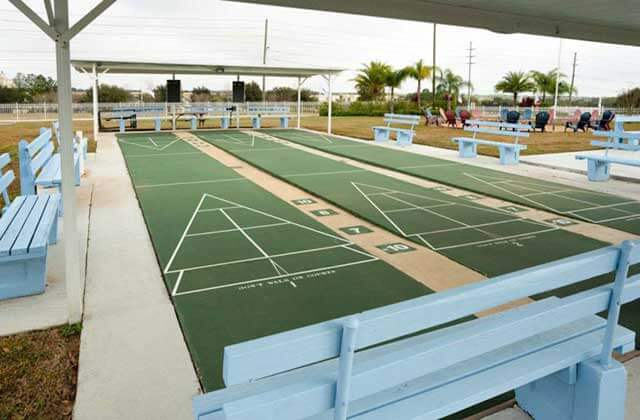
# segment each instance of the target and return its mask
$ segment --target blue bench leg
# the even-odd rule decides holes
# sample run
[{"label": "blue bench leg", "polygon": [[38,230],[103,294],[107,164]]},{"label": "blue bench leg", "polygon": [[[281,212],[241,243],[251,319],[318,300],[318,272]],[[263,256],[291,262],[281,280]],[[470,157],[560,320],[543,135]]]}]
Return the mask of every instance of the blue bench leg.
[{"label": "blue bench leg", "polygon": [[578,364],[574,376],[566,374],[567,370],[548,376],[516,390],[516,398],[519,406],[537,420],[623,420],[626,391],[626,371],[623,365],[614,360],[609,368],[603,367],[597,358]]},{"label": "blue bench leg", "polygon": [[197,129],[197,117],[196,119],[195,117],[191,119],[191,130],[195,130],[194,131]]},{"label": "blue bench leg", "polygon": [[220,122],[222,130],[223,129],[228,129],[230,125],[230,118],[228,117],[221,117],[221,122]]},{"label": "blue bench leg", "polygon": [[505,165],[515,165],[519,163],[519,149],[507,147],[500,147],[500,164]]},{"label": "blue bench leg", "polygon": [[157,132],[161,131],[161,120],[160,118],[156,118],[155,121],[155,131]]},{"label": "blue bench leg", "polygon": [[125,121],[124,119],[120,119],[119,122],[119,132],[121,133],[125,133]]},{"label": "blue bench leg", "polygon": [[610,176],[610,168],[611,164],[609,162],[605,162],[594,160],[588,160],[588,177],[589,181],[593,181],[598,182],[607,181]]},{"label": "blue bench leg", "polygon": [[261,118],[259,117],[252,117],[252,128],[255,129],[260,129],[261,127]]},{"label": "blue bench leg", "polygon": [[403,131],[398,131],[397,134],[397,145],[402,146],[408,146],[412,144],[413,134],[414,133],[410,133]]},{"label": "blue bench leg", "polygon": [[459,156],[463,158],[473,158],[477,157],[477,144],[475,143],[460,141],[459,144]]},{"label": "blue bench leg", "polygon": [[374,138],[375,142],[382,143],[389,142],[390,130],[375,128],[374,129]]},{"label": "blue bench leg", "polygon": [[287,117],[281,117],[280,120],[280,128],[288,128],[289,124],[289,118]]},{"label": "blue bench leg", "polygon": [[0,300],[32,295],[44,293],[46,281],[46,254],[37,258],[7,262],[0,264]]}]

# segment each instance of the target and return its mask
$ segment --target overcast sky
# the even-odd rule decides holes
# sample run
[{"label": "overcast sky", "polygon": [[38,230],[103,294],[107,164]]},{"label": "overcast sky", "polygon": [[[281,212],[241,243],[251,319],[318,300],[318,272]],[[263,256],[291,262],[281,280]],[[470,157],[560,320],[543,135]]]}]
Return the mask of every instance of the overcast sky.
[{"label": "overcast sky", "polygon": [[[71,56],[76,59],[103,59],[107,60],[250,65],[261,64],[265,18],[269,20],[267,64],[285,66],[315,66],[343,68],[348,70],[338,78],[334,91],[354,91],[352,79],[362,63],[378,59],[399,68],[423,58],[429,65],[432,61],[432,24],[263,6],[215,0],[119,0],[72,42]],[[559,43],[557,39],[536,36],[496,34],[485,30],[439,25],[437,39],[437,64],[467,78],[469,41],[473,42],[472,80],[477,94],[491,94],[498,79],[509,70],[550,70],[556,66]],[[580,96],[609,96],[639,84],[640,48],[565,40],[562,47],[561,70],[570,77],[574,53],[577,53],[576,85]],[[54,47],[52,42],[6,1],[0,5],[0,24],[3,41],[0,45],[0,70],[12,78],[17,72],[46,74],[55,77]],[[102,82],[122,84],[128,88],[148,90],[168,77],[133,76],[107,76]],[[231,89],[231,77],[182,77],[184,90],[202,84],[212,89]],[[97,1],[70,1],[72,21],[76,20]],[[73,87],[88,87],[90,83],[87,77],[73,72]],[[313,78],[305,86],[318,91],[327,90],[323,79]],[[293,81],[285,79],[268,79],[267,86],[294,85]],[[29,4],[44,17],[43,1],[29,0]],[[415,90],[415,81],[407,81],[400,91],[407,92]]]}]

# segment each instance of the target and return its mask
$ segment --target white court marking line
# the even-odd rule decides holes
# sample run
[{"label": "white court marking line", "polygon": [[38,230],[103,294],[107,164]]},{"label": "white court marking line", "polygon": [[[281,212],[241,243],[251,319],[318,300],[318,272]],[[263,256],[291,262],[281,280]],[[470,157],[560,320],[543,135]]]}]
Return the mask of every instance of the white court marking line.
[{"label": "white court marking line", "polygon": [[[167,265],[164,270],[165,274],[182,271],[189,271],[227,264],[232,264],[265,259],[263,258],[253,258],[242,260],[236,260],[229,263],[221,263],[196,267],[186,268],[175,270],[169,270],[169,269],[175,258],[196,216],[199,212],[205,198],[208,197],[230,204],[235,207],[241,208],[284,222],[333,239],[343,243],[342,244],[333,246],[293,252],[284,254],[274,255],[271,257],[277,257],[317,251],[322,250],[340,247],[344,247],[350,245],[355,245],[341,237],[331,234],[294,222],[282,218],[256,209],[215,196],[211,194],[204,193],[201,198],[175,249]],[[354,251],[349,248],[350,251]]]},{"label": "white court marking line", "polygon": [[510,239],[514,239],[519,237],[526,236],[535,235],[559,230],[559,228],[551,228],[547,229],[533,232],[519,234],[493,239],[484,240],[472,242],[468,243],[442,247],[434,248],[434,250],[444,250],[457,248],[485,243],[501,241]]},{"label": "white court marking line", "polygon": [[[234,260],[211,264],[207,264],[198,266],[186,267],[167,271],[165,274],[174,273],[184,271],[195,271],[210,268],[233,265],[250,262],[269,260],[271,258],[276,258],[294,255],[297,255],[322,251],[339,248],[344,248],[351,244],[340,244],[312,249],[308,249],[277,254],[259,257],[246,258]],[[352,251],[354,250],[348,249]]]},{"label": "white court marking line", "polygon": [[200,209],[198,212],[202,213],[216,211],[230,209],[232,209],[241,208],[237,206],[227,206],[225,207],[218,207],[214,208]]},{"label": "white court marking line", "polygon": [[130,158],[133,157],[137,158],[142,157],[164,157],[169,156],[190,155],[202,155],[202,152],[197,151],[199,152],[178,152],[174,153],[152,154],[148,154],[126,155],[126,158]]},{"label": "white court marking line", "polygon": [[[583,209],[573,210],[564,212],[523,195],[517,194],[506,189],[495,185],[489,182],[478,178],[470,174],[466,173],[464,175],[471,177],[477,181],[482,182],[493,187],[504,191],[517,197],[519,197],[536,205],[547,209],[555,213],[570,215],[572,215],[582,220],[592,223],[604,223],[609,221],[633,218],[639,215],[638,214],[625,211],[620,209],[616,209],[615,205],[607,207],[617,211],[626,213],[629,215],[602,220],[596,220],[576,213],[585,210]],[[605,205],[597,205],[597,204],[569,197],[569,198],[563,196],[559,197],[562,198],[593,205],[596,205],[589,210],[594,210],[602,207]],[[583,192],[580,190],[570,190],[573,192]]]},{"label": "white court marking line", "polygon": [[404,236],[407,237],[407,234],[389,217],[362,191],[357,185],[356,183],[352,182],[351,181],[352,186],[372,205],[389,223],[391,223],[394,228]]},{"label": "white court marking line", "polygon": [[[370,193],[365,195],[370,196],[392,194],[398,194],[436,201],[449,204],[453,204],[461,207],[473,209],[475,210],[498,214],[510,217],[515,217],[513,214],[504,210],[470,204],[460,201],[450,201],[431,197],[427,195],[423,195],[390,189],[385,187],[381,187],[363,183],[356,183],[359,185],[377,189],[384,191],[377,193]],[[431,188],[426,191],[436,193],[444,196],[444,194]]]},{"label": "white court marking line", "polygon": [[287,274],[245,281],[232,283],[224,285],[210,287],[198,289],[178,293],[174,296],[179,296],[216,290],[226,288],[239,286],[264,281],[273,280],[288,276],[294,276],[311,273],[319,271],[328,270],[363,264],[378,261],[378,258],[373,256],[369,260],[358,261],[320,268],[295,272]]},{"label": "white court marking line", "polygon": [[221,209],[220,211],[236,228],[263,256],[267,258],[275,270],[277,274],[281,275],[284,274],[289,274],[285,269],[272,259],[272,257],[267,253],[264,250],[245,230],[238,225],[234,219],[229,216],[225,210]]},{"label": "white court marking line", "polygon": [[[411,234],[409,236],[429,235],[430,234],[445,233],[449,232],[462,230],[467,229],[472,229],[476,227],[485,227],[503,224],[507,223],[522,222],[527,222],[526,220],[518,219],[514,219],[512,220],[506,220],[502,221],[485,223],[476,225],[464,226],[453,228],[430,231]],[[538,226],[544,226],[536,222],[531,224]],[[547,227],[549,226],[543,225]]]},{"label": "white court marking line", "polygon": [[[234,228],[232,229],[228,229],[213,231],[202,232],[189,234],[185,235],[188,237],[192,237],[212,235],[222,233],[226,233],[238,231],[239,230]],[[245,227],[244,230],[249,230],[260,229],[284,225],[288,225],[290,223],[276,223],[272,224],[260,225]],[[213,211],[211,210],[202,210],[199,212],[208,211]],[[226,208],[229,209],[231,208]]]},{"label": "white court marking line", "polygon": [[171,183],[159,184],[148,184],[139,186],[135,186],[136,189],[147,188],[151,188],[171,186],[188,185],[212,183],[232,182],[237,181],[247,181],[247,179],[239,177],[237,178],[231,178],[215,180],[211,180],[191,181]]},{"label": "white court marking line", "polygon": [[155,147],[159,147],[157,143],[150,137],[146,137],[150,140],[148,141],[151,141]]},{"label": "white court marking line", "polygon": [[179,271],[178,277],[175,284],[171,294],[173,296],[175,296],[177,291],[179,288],[180,283],[184,274],[185,273],[181,271],[180,273]]},{"label": "white court marking line", "polygon": [[[411,208],[406,208],[390,210],[386,210],[385,213],[394,213],[411,211],[420,210],[414,207],[409,207]],[[452,203],[450,204],[445,203],[443,204],[438,204],[430,206],[424,206],[420,207],[420,209],[425,208],[434,208],[450,206],[454,206],[456,205]],[[376,195],[381,195],[380,192]],[[386,195],[387,194],[382,194],[382,195]]]},{"label": "white court marking line", "polygon": [[353,173],[357,173],[367,171],[364,169],[356,169],[354,170],[335,171],[323,172],[307,173],[291,174],[281,175],[284,177],[303,177],[310,176],[331,175],[338,174]]},{"label": "white court marking line", "polygon": [[192,215],[183,232],[178,243],[173,252],[164,270],[164,273],[167,274],[168,270],[172,263],[185,238],[187,233],[191,226],[197,214],[199,209],[204,201],[205,196],[204,193],[197,205],[196,210]]},{"label": "white court marking line", "polygon": [[409,169],[426,168],[437,167],[458,166],[462,164],[455,162],[453,163],[434,164],[428,165],[421,165],[403,166],[397,168],[399,169]]},{"label": "white court marking line", "polygon": [[393,200],[400,202],[407,205],[412,206],[417,210],[423,211],[434,215],[434,216],[443,218],[457,224],[467,227],[473,227],[466,223],[457,220],[447,216],[439,214],[426,208],[420,207],[414,203],[409,202],[396,197],[394,197],[387,193],[386,197]]},{"label": "white court marking line", "polygon": [[163,151],[172,145],[180,140],[181,139],[177,139],[161,147],[156,145],[156,146],[143,145],[143,144],[136,143],[132,143],[122,139],[118,139],[118,141],[122,143],[131,145],[152,150],[161,151]]}]

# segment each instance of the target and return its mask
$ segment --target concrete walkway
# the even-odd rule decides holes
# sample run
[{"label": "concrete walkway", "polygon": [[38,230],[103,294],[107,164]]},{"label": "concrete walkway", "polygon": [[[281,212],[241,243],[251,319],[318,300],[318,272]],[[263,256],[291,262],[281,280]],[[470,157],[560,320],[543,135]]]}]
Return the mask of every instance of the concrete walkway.
[{"label": "concrete walkway", "polygon": [[89,229],[90,235],[87,259],[87,281],[85,299],[84,325],[81,340],[78,389],[73,418],[80,420],[119,419],[191,419],[191,398],[199,392],[199,384],[171,302],[167,293],[138,204],[114,135],[101,135],[93,174],[94,198]]}]

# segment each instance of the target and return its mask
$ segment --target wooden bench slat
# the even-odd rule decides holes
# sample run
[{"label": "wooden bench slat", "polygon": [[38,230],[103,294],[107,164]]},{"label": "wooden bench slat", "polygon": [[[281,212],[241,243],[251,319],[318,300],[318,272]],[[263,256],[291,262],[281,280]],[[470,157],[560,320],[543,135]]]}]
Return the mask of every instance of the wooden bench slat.
[{"label": "wooden bench slat", "polygon": [[61,194],[50,194],[48,196],[47,205],[43,212],[40,222],[34,234],[30,247],[29,252],[34,252],[36,253],[45,251],[47,246],[49,245],[49,240],[51,227],[55,222],[58,216]]},{"label": "wooden bench slat", "polygon": [[41,134],[37,137],[28,145],[27,149],[31,157],[32,157],[50,141],[52,137],[51,129],[43,129]]},{"label": "wooden bench slat", "polygon": [[0,192],[2,192],[6,190],[15,178],[15,176],[13,170],[10,170],[0,176]]},{"label": "wooden bench slat", "polygon": [[520,130],[527,130],[531,129],[531,125],[527,124],[513,123],[492,121],[488,121],[473,119],[465,121],[466,125],[471,126],[480,126],[493,127],[506,128]]},{"label": "wooden bench slat", "polygon": [[10,155],[7,153],[2,153],[4,154],[0,154],[0,170],[10,162]]},{"label": "wooden bench slat", "polygon": [[47,186],[61,183],[61,159],[59,154],[54,154],[51,158],[48,163],[44,166],[36,178],[36,184],[38,185]]},{"label": "wooden bench slat", "polygon": [[[358,315],[359,325],[356,349],[367,347],[430,328],[519,299],[579,282],[592,277],[612,272],[616,266],[620,250],[616,247],[607,247],[598,250],[509,274],[446,291],[363,312]],[[339,353],[342,328],[345,317],[290,331],[225,347],[223,375],[226,385],[231,385],[264,377],[326,359],[337,357]],[[292,344],[298,350],[285,358],[281,355],[287,353]],[[271,361],[267,366],[265,360]]]},{"label": "wooden bench slat", "polygon": [[31,169],[33,173],[37,173],[39,170],[47,165],[54,155],[54,147],[53,142],[49,142],[46,146],[43,147],[40,151],[31,161]]},{"label": "wooden bench slat", "polygon": [[636,145],[627,143],[614,142],[596,141],[592,141],[591,144],[593,146],[619,150],[636,151],[640,151],[640,145]]},{"label": "wooden bench slat", "polygon": [[640,139],[640,132],[636,131],[611,131],[597,130],[592,132],[593,136],[612,138],[616,139],[620,138],[632,140],[636,139]]},{"label": "wooden bench slat", "polygon": [[485,134],[522,138],[528,138],[530,133],[521,131],[498,130],[487,128],[471,126],[464,126],[464,131]]},{"label": "wooden bench slat", "polygon": [[6,211],[0,218],[0,240],[2,240],[6,232],[11,224],[13,220],[19,212],[26,199],[26,196],[18,196],[11,204]]},{"label": "wooden bench slat", "polygon": [[[509,356],[509,349],[504,350],[507,354],[490,354],[483,360],[469,361],[478,369],[484,369],[479,373],[434,389],[430,385],[435,378],[426,378],[402,389],[387,392],[387,400],[394,398],[395,403],[379,404],[376,410],[361,414],[357,419],[368,420],[386,420],[391,418],[398,420],[421,418],[441,418],[488,399],[541,378],[570,367],[584,360],[590,359],[598,355],[602,348],[603,330],[599,330],[570,339],[553,347],[547,348],[516,359],[495,365],[492,362]],[[614,342],[618,345],[634,341],[634,333],[622,327],[616,327]],[[363,403],[354,402],[349,413],[363,411]],[[444,372],[439,381],[446,382],[448,372]],[[321,416],[313,420],[326,419],[331,417]],[[376,396],[377,401],[384,400],[384,396]],[[460,366],[460,369],[467,369],[471,366]]]},{"label": "wooden bench slat", "polygon": [[[20,207],[18,212],[13,218],[1,240],[0,241],[0,256],[9,256],[14,243],[18,237],[31,212],[31,210],[37,201],[37,196],[27,196],[24,201],[24,202]],[[2,219],[4,219],[3,215]]]},{"label": "wooden bench slat", "polygon": [[23,226],[10,251],[10,255],[22,255],[27,254],[36,231],[39,226],[49,198],[45,196],[36,196],[37,198]]}]

